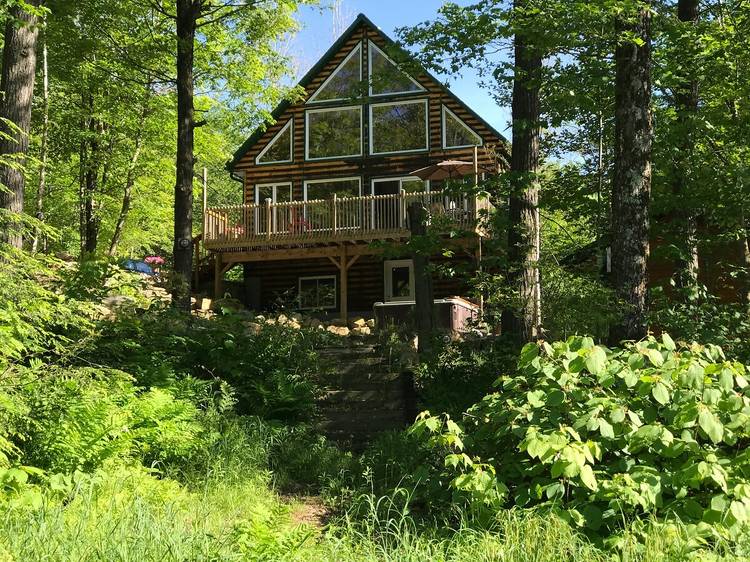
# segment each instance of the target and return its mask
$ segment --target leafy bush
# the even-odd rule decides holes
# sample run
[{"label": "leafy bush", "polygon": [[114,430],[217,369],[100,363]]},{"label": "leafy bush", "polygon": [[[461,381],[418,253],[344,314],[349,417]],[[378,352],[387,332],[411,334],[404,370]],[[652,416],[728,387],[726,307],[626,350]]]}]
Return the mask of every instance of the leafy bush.
[{"label": "leafy bush", "polygon": [[452,487],[475,506],[498,508],[509,502],[519,506],[545,505],[557,510],[567,519],[603,536],[622,525],[624,520],[645,515],[684,522],[693,541],[721,537],[735,540],[747,532],[750,519],[750,450],[745,449],[750,437],[750,391],[743,364],[726,359],[719,346],[677,345],[665,333],[660,342],[653,338],[611,350],[595,345],[590,337],[572,337],[563,342],[525,345],[518,363],[517,374],[499,378],[500,392],[489,395],[469,410],[464,420],[466,432],[450,419],[423,415],[411,431],[429,435],[432,443],[446,449],[445,465],[453,471]]},{"label": "leafy bush", "polygon": [[704,287],[697,287],[678,292],[670,298],[665,292],[657,288],[653,290],[651,321],[653,325],[681,339],[689,341],[697,341],[719,345],[729,355],[745,363],[750,363],[750,310],[747,303],[735,302],[723,302]]}]

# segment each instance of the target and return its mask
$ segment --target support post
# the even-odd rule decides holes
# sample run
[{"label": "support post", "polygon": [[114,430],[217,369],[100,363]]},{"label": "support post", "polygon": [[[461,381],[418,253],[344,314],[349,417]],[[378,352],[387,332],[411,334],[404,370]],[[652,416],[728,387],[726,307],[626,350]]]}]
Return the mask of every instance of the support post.
[{"label": "support post", "polygon": [[347,256],[347,249],[345,245],[342,248],[342,252],[340,260],[340,309],[341,319],[346,322],[348,319],[348,272],[349,266]]},{"label": "support post", "polygon": [[266,230],[267,240],[271,240],[272,228],[272,208],[271,206],[272,202],[272,198],[266,198]]},{"label": "support post", "polygon": [[334,192],[331,199],[331,208],[332,226],[332,230],[334,234],[336,233],[338,224],[337,209],[337,196]]},{"label": "support post", "polygon": [[[434,297],[431,273],[429,267],[429,256],[422,250],[412,250],[412,257],[414,268],[415,294],[415,318],[418,341],[418,350],[420,354],[430,351],[434,326],[433,315]],[[426,209],[418,202],[414,202],[409,205],[408,210],[409,227],[412,237],[422,236],[426,235]]]},{"label": "support post", "polygon": [[207,215],[206,217],[207,205],[207,168],[203,166],[202,175],[202,232],[204,240],[206,236]]},{"label": "support post", "polygon": [[223,277],[224,273],[221,255],[221,253],[217,252],[214,255],[214,299],[219,299],[223,297],[224,289]]}]

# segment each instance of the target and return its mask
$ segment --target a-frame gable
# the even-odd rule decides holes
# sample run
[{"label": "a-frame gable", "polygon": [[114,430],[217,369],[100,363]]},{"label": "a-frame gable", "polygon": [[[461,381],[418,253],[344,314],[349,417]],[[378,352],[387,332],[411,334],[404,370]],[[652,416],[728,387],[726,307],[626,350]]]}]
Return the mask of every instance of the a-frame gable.
[{"label": "a-frame gable", "polygon": [[[361,13],[349,27],[300,81],[298,85],[306,89],[302,100],[294,103],[285,100],[271,113],[275,124],[256,130],[236,152],[227,166],[230,172],[254,162],[258,154],[291,118],[294,122],[293,161],[301,161],[305,159],[304,128],[303,118],[293,109],[305,104],[331,77],[359,44],[362,60],[362,69],[369,69],[369,48],[370,42],[393,62],[392,53],[399,53],[398,62],[411,56]],[[416,73],[410,67],[407,73],[409,80],[419,87],[412,92],[385,93],[381,96],[373,96],[373,103],[381,103],[399,97],[406,99],[413,97],[429,96],[430,150],[442,150],[443,140],[442,105],[446,105],[467,127],[482,138],[485,144],[499,144],[501,156],[507,157],[508,141],[497,131],[456,96],[439,80],[423,69]],[[368,88],[364,88],[363,96],[369,94]]]}]

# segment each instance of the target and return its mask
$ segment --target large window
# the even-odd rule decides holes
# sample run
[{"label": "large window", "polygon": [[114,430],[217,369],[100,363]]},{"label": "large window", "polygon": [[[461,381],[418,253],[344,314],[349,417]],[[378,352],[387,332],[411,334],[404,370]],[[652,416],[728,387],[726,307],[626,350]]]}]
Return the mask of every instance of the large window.
[{"label": "large window", "polygon": [[401,70],[398,67],[383,51],[371,42],[368,42],[369,46],[369,72],[370,80],[369,89],[370,95],[383,95],[424,91],[424,88],[417,82]]},{"label": "large window", "polygon": [[318,276],[316,277],[303,277],[299,278],[299,304],[301,309],[331,309],[336,307],[336,276]]},{"label": "large window", "polygon": [[370,105],[370,153],[377,154],[418,151],[428,149],[428,100],[415,100],[410,101],[376,104]]},{"label": "large window", "polygon": [[482,139],[470,128],[453,112],[445,106],[442,106],[443,148],[459,148],[475,146],[482,146]]},{"label": "large window", "polygon": [[323,83],[309,99],[308,103],[322,102],[340,100],[349,98],[360,97],[361,93],[362,72],[361,67],[361,48],[359,43],[332,73],[330,77]]},{"label": "large window", "polygon": [[[336,204],[335,215],[331,204],[311,203],[305,205],[305,219],[308,228],[312,230],[337,230],[358,228],[361,224],[362,209],[360,201],[340,201]],[[338,199],[357,197],[361,196],[361,181],[359,177],[330,179],[306,181],[304,185],[304,197],[306,201],[331,200],[335,194]]]},{"label": "large window", "polygon": [[362,156],[362,110],[360,105],[350,107],[310,110],[306,111],[306,156],[308,160]]},{"label": "large window", "polygon": [[265,164],[291,162],[292,158],[293,120],[290,119],[288,123],[278,132],[258,155],[256,159],[256,163],[261,164]]}]

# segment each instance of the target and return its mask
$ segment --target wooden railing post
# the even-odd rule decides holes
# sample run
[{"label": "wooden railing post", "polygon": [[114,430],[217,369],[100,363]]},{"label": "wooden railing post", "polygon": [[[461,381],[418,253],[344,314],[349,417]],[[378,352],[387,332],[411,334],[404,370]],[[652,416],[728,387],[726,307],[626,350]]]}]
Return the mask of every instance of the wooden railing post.
[{"label": "wooden railing post", "polygon": [[331,206],[332,228],[334,235],[336,232],[338,227],[337,204],[337,195],[334,193],[331,200]]},{"label": "wooden railing post", "polygon": [[269,240],[271,239],[272,231],[272,218],[271,209],[272,199],[267,197],[266,202],[266,209],[267,217],[266,215],[267,239]]}]

